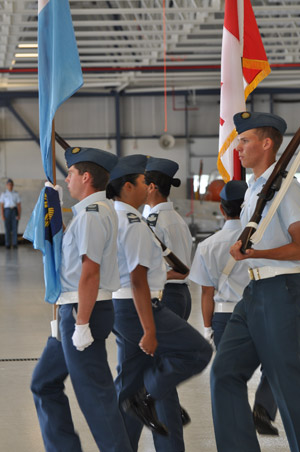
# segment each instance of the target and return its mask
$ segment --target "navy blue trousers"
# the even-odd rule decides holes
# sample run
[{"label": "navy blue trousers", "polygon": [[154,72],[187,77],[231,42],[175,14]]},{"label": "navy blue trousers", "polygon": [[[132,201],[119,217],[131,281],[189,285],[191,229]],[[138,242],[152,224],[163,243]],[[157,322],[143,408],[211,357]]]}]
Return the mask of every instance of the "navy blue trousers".
[{"label": "navy blue trousers", "polygon": [[[167,308],[159,304],[153,311],[156,328],[158,347],[153,358],[142,352],[138,345],[143,333],[141,325],[132,299],[113,299],[115,314],[114,332],[116,335],[118,347],[118,375],[115,382],[120,403],[137,392],[140,388],[145,387],[155,400],[162,400],[170,396],[178,384],[199,373],[205,368],[211,359],[212,349],[208,343],[197,330]],[[123,412],[124,419],[133,450],[137,451],[138,443],[143,426],[139,421]],[[167,452],[174,452],[181,451],[182,443],[176,448],[169,443],[168,438],[163,438],[156,446],[156,450]],[[164,404],[170,407],[168,411],[171,418],[170,423],[181,426],[180,412],[177,408],[173,413],[170,405]]]},{"label": "navy blue trousers", "polygon": [[5,224],[5,246],[11,246],[11,244],[16,247],[17,243],[17,236],[18,222],[17,218],[18,212],[17,208],[9,209],[11,208],[5,208],[4,210]]},{"label": "navy blue trousers", "polygon": [[188,321],[191,311],[191,295],[187,284],[167,283],[164,288],[161,304],[167,307],[174,312],[182,318]]},{"label": "navy blue trousers", "polygon": [[[262,373],[260,381],[256,391],[255,398],[254,406],[259,405],[263,407],[267,412],[271,420],[275,420],[276,415],[277,411],[277,405],[275,400],[271,389],[264,371],[262,368]],[[214,313],[212,321],[212,328],[214,332],[214,342],[217,350],[223,334],[227,324],[231,316],[231,313],[220,313],[216,312],[218,313]]]},{"label": "navy blue trousers", "polygon": [[121,414],[119,410],[113,379],[108,365],[105,344],[105,340],[111,331],[113,324],[114,315],[111,301],[97,301],[90,319],[90,326],[94,341],[92,345],[81,352],[76,350],[72,343],[75,322],[72,311],[77,305],[69,304],[59,306],[61,342],[51,336],[34,371],[31,385],[45,447],[47,452],[83,452],[78,435],[74,429],[68,399],[64,392],[64,381],[69,374],[80,407],[85,417],[100,452],[132,452]]},{"label": "navy blue trousers", "polygon": [[[153,438],[156,451],[177,452],[182,452],[185,450],[182,421],[181,416],[181,410],[176,387],[163,399],[156,402],[156,410],[160,421],[168,428],[169,436],[166,438],[153,432]],[[164,288],[161,304],[167,307],[176,314],[187,321],[190,315],[191,309],[191,295],[187,284],[167,283]]]},{"label": "navy blue trousers", "polygon": [[300,274],[289,274],[252,282],[245,289],[242,300],[238,303],[227,325],[214,360],[211,371],[211,387],[213,416],[218,452],[259,452],[260,448],[257,438],[253,421],[251,409],[248,402],[247,383],[258,366],[262,364],[278,406],[283,422],[289,443],[291,452],[300,452],[300,411],[299,407],[300,391]]}]

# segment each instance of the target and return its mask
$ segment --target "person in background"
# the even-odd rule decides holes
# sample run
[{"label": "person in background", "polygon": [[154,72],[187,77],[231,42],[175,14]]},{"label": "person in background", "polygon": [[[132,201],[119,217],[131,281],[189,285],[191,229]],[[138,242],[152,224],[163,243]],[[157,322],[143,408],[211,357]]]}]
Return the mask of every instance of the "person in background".
[{"label": "person in background", "polygon": [[118,245],[118,261],[121,284],[121,288],[113,294],[115,317],[114,330],[118,347],[118,374],[115,382],[126,427],[134,452],[138,451],[138,444],[143,425],[149,427],[154,433],[155,448],[157,452],[184,452],[185,448],[183,440],[175,444],[169,438],[176,429],[182,430],[182,420],[179,407],[170,413],[168,428],[161,422],[156,413],[156,402],[165,398],[178,384],[199,373],[205,368],[210,360],[212,352],[211,347],[198,331],[160,302],[162,290],[166,281],[166,270],[160,245],[147,225],[138,209],[145,203],[148,187],[145,183],[144,173],[147,160],[147,156],[134,155],[121,158],[111,173],[110,180],[107,190],[107,197],[115,200],[114,204],[119,220]]},{"label": "person in background", "polygon": [[[218,349],[219,344],[227,324],[238,301],[242,298],[243,290],[249,283],[248,266],[246,261],[237,262],[227,277],[222,274],[229,259],[231,245],[236,242],[242,231],[240,214],[247,186],[246,182],[234,180],[228,182],[220,192],[220,209],[225,221],[223,228],[203,241],[199,243],[192,264],[189,279],[200,285],[202,293],[201,300],[204,325],[204,337]],[[275,420],[277,406],[266,377],[263,371],[260,383],[256,392],[253,413],[253,417],[256,428],[260,434],[271,435],[278,435],[278,429],[270,422]]]},{"label": "person in background", "polygon": [[[260,448],[248,400],[247,383],[256,369],[261,364],[267,377],[279,409],[289,443],[291,452],[300,452],[300,411],[299,407],[300,393],[300,315],[300,185],[294,178],[282,201],[277,208],[260,241],[251,248],[241,252],[242,242],[239,240],[231,246],[230,252],[236,261],[247,261],[249,268],[250,282],[243,292],[243,297],[237,304],[228,322],[211,368],[211,390],[213,418],[218,452],[260,452]],[[234,115],[234,122],[238,135],[238,144],[237,149],[243,168],[252,168],[253,174],[249,180],[244,205],[241,212],[241,221],[243,230],[252,218],[261,189],[271,175],[276,164],[276,154],[282,142],[287,125],[283,118],[270,113],[248,112],[241,112]],[[266,216],[272,203],[267,201],[261,216]]]},{"label": "person in background", "polygon": [[62,291],[57,303],[58,307],[59,329],[61,341],[51,336],[33,373],[31,386],[46,452],[82,452],[80,439],[74,428],[68,399],[64,392],[64,380],[70,375],[75,394],[98,448],[102,452],[132,452],[121,414],[119,410],[114,383],[108,363],[105,342],[113,327],[114,315],[112,301],[112,291],[118,289],[120,283],[117,262],[117,217],[111,202],[106,199],[105,191],[110,172],[117,162],[117,157],[110,153],[95,148],[67,148],[65,155],[68,168],[68,174],[66,179],[70,195],[79,202],[72,208],[74,216],[64,232],[62,244],[62,257],[60,273]]},{"label": "person in background", "polygon": [[18,232],[18,223],[21,217],[21,200],[20,196],[18,192],[14,190],[14,183],[12,179],[8,179],[6,183],[6,191],[2,193],[0,197],[1,211],[2,218],[4,222],[5,226],[5,245],[7,249],[11,249],[11,244],[14,248],[18,248],[17,230]]}]

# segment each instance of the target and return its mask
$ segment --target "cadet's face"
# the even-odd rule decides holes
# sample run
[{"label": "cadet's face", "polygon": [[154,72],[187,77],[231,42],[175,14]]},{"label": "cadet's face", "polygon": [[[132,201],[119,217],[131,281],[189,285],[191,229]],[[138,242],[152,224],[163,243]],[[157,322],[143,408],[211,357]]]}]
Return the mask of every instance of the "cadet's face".
[{"label": "cadet's face", "polygon": [[136,204],[139,206],[143,205],[145,202],[147,197],[148,187],[145,183],[145,176],[141,174],[136,180],[136,183],[134,187],[136,200]]},{"label": "cadet's face", "polygon": [[9,183],[6,184],[7,189],[10,191],[14,190],[13,189],[13,184],[9,182]]},{"label": "cadet's face", "polygon": [[264,151],[263,146],[264,140],[260,140],[254,131],[254,129],[251,129],[244,132],[239,135],[238,138],[239,143],[237,147],[237,151],[238,151],[241,164],[244,168],[255,168],[260,162],[264,154],[263,153]]},{"label": "cadet's face", "polygon": [[79,200],[81,199],[82,187],[82,181],[83,175],[80,175],[78,169],[76,169],[73,164],[68,170],[68,174],[65,180],[67,184],[71,197],[75,199]]}]

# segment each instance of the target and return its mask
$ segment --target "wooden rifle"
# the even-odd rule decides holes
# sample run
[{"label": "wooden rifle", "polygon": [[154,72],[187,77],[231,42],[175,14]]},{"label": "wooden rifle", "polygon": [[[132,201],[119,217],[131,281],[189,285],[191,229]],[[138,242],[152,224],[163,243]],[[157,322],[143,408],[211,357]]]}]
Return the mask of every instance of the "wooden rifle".
[{"label": "wooden rifle", "polygon": [[148,223],[147,223],[154,236],[156,239],[160,244],[163,252],[163,256],[165,260],[168,264],[174,271],[184,275],[188,273],[189,273],[190,269],[169,249],[167,247],[158,237],[152,229]]},{"label": "wooden rifle", "polygon": [[241,252],[243,253],[252,246],[251,237],[256,230],[257,226],[261,219],[264,208],[267,202],[272,199],[281,186],[283,178],[285,178],[287,173],[286,169],[289,163],[296,151],[300,143],[300,128],[299,128],[281,156],[277,162],[271,174],[258,195],[258,198],[254,212],[248,224],[244,229],[239,238],[242,242]]},{"label": "wooden rifle", "polygon": [[[153,233],[160,244],[162,249],[164,258],[170,267],[175,271],[182,274],[186,274],[189,273],[189,268],[170,250],[167,247],[156,235],[152,229],[150,228],[152,232]],[[59,145],[65,150],[71,146],[56,132],[55,133],[55,138]]]}]

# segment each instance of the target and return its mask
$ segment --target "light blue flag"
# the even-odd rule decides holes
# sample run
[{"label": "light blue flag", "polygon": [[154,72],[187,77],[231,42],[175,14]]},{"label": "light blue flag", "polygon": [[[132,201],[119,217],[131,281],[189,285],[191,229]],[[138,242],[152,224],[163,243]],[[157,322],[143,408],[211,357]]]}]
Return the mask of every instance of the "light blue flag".
[{"label": "light blue flag", "polygon": [[[38,0],[38,45],[39,111],[40,143],[43,165],[46,177],[53,183],[52,148],[51,144],[52,122],[57,108],[82,86],[83,80],[79,57],[68,0]],[[51,303],[56,303],[61,291],[60,274],[62,235],[62,218],[58,192],[52,188],[48,187],[42,190],[24,234],[25,239],[32,241],[35,249],[41,250],[43,254],[45,289],[45,300]]]},{"label": "light blue flag", "polygon": [[38,0],[38,56],[39,100],[39,115],[40,143],[43,165],[46,176],[53,183],[53,175],[51,141],[52,121],[59,106],[79,89],[83,85],[83,80],[79,57],[68,0]]},{"label": "light blue flag", "polygon": [[44,270],[45,290],[45,300],[50,303],[56,303],[61,291],[60,274],[61,252],[62,234],[63,236],[61,209],[58,192],[54,189],[50,187],[44,187],[41,192],[38,200],[27,225],[23,237],[32,242],[35,249],[39,249],[43,255]]}]

